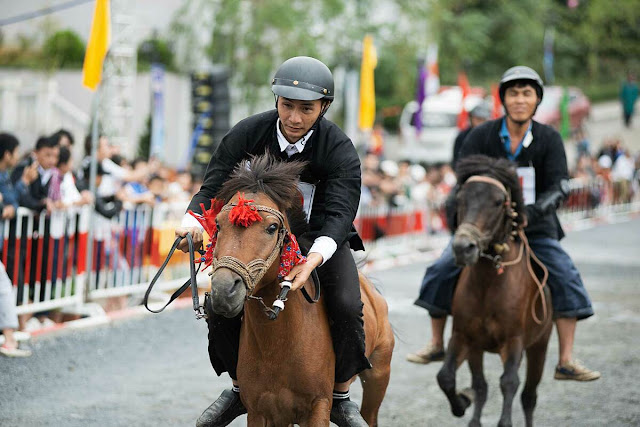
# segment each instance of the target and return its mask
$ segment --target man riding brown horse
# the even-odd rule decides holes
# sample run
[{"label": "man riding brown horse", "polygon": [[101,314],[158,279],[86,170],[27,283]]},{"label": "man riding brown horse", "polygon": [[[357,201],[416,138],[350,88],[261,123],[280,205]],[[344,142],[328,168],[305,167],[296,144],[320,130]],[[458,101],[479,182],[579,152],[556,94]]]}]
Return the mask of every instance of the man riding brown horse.
[{"label": "man riding brown horse", "polygon": [[[363,244],[353,225],[360,198],[361,182],[359,158],[352,142],[336,125],[323,117],[334,97],[334,84],[332,74],[326,65],[316,59],[308,57],[294,57],[284,62],[275,73],[271,86],[276,102],[276,109],[252,116],[239,122],[223,139],[211,159],[201,189],[193,198],[189,206],[190,211],[200,212],[201,202],[207,208],[237,163],[254,155],[271,152],[283,161],[299,160],[308,162],[301,175],[303,194],[313,242],[308,252],[307,262],[294,267],[285,279],[293,282],[292,290],[300,289],[316,266],[322,284],[331,325],[331,334],[336,355],[335,382],[331,420],[339,425],[366,426],[356,404],[349,400],[349,388],[353,377],[371,366],[365,354],[365,346],[359,278],[355,263],[350,250],[363,250]],[[224,426],[246,411],[240,399],[236,371],[240,319],[240,315],[231,318],[213,316],[208,319],[210,361],[218,375],[228,372],[233,381],[233,388],[224,392],[199,418],[197,426]],[[176,230],[176,235],[183,236],[191,232],[197,245],[202,243],[202,228],[190,215],[186,215],[181,227]],[[186,250],[186,242],[181,249]]]},{"label": "man riding brown horse", "polygon": [[[557,131],[532,119],[543,97],[543,82],[535,71],[525,65],[509,68],[503,75],[498,89],[506,113],[503,118],[487,122],[473,129],[463,143],[461,158],[474,154],[482,154],[497,158],[506,158],[517,164],[519,175],[524,183],[526,211],[528,222],[525,232],[534,253],[550,271],[548,283],[552,296],[554,314],[559,340],[559,361],[556,367],[555,378],[561,380],[591,381],[600,378],[600,372],[590,370],[574,359],[572,352],[577,321],[594,315],[591,303],[581,278],[572,260],[558,243],[564,234],[556,214],[557,205],[569,194],[566,185],[568,171],[563,141]],[[432,340],[424,349],[408,355],[408,360],[417,363],[427,363],[440,360],[444,358],[443,334],[454,288],[461,270],[455,263],[450,244],[438,260],[427,269],[416,304],[428,310],[431,317]]]}]

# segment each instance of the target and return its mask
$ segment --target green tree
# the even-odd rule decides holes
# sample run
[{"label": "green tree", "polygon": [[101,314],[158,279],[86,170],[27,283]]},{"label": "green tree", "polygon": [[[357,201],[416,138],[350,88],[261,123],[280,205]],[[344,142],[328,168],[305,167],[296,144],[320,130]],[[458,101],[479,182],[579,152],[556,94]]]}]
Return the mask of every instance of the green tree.
[{"label": "green tree", "polygon": [[71,30],[64,30],[56,32],[46,39],[42,47],[42,57],[44,58],[45,64],[51,68],[77,68],[82,66],[85,52],[85,45],[80,37],[76,33]]},{"label": "green tree", "polygon": [[154,36],[140,43],[137,50],[137,66],[138,70],[149,70],[151,63],[159,63],[164,65],[167,70],[171,71],[175,71],[176,69],[174,62],[174,54],[169,44],[169,43]]}]

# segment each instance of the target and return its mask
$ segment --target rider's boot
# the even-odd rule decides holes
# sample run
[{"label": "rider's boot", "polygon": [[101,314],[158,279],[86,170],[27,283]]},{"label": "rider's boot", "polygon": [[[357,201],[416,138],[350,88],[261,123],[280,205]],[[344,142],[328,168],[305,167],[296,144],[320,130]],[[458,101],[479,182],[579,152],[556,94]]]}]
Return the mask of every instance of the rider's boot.
[{"label": "rider's boot", "polygon": [[347,399],[343,400],[334,401],[330,413],[330,421],[340,427],[368,427],[368,425],[361,415],[357,403]]},{"label": "rider's boot", "polygon": [[222,427],[226,426],[239,416],[248,412],[240,399],[239,393],[235,392],[230,389],[228,389],[223,391],[219,398],[210,405],[201,415],[197,420],[196,427]]}]

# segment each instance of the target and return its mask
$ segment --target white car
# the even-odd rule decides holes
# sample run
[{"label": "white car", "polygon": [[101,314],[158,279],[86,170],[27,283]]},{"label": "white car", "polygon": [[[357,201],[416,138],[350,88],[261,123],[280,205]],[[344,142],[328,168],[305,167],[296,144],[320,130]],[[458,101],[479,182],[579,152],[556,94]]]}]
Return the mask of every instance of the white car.
[{"label": "white car", "polygon": [[[437,94],[427,97],[423,103],[422,112],[422,129],[419,133],[411,121],[418,108],[418,103],[414,101],[409,102],[404,108],[400,118],[401,141],[399,147],[398,158],[404,158],[416,162],[436,163],[451,162],[453,154],[454,141],[459,132],[457,125],[458,117],[462,109],[462,89],[458,86],[444,88]],[[484,99],[476,90],[465,98],[465,108],[468,112]]]}]

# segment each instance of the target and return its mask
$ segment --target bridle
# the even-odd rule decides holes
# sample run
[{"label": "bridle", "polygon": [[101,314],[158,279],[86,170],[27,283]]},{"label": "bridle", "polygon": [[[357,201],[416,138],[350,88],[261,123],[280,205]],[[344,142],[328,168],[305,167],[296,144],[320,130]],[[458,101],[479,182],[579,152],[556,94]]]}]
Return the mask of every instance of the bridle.
[{"label": "bridle", "polygon": [[[465,236],[477,243],[480,250],[480,256],[486,258],[496,261],[496,267],[501,258],[500,254],[508,249],[507,239],[513,240],[518,233],[518,229],[519,225],[516,220],[518,214],[515,210],[515,203],[512,202],[511,195],[502,182],[494,178],[481,175],[473,175],[466,180],[462,187],[471,182],[478,182],[487,183],[496,187],[501,190],[505,197],[504,208],[504,222],[498,222],[493,230],[489,233],[483,232],[477,227],[470,223],[464,223],[460,225],[456,231],[457,235]],[[493,236],[499,236],[498,241],[494,243],[493,248],[497,255],[493,256],[486,252],[490,244],[494,238]]]},{"label": "bridle", "polygon": [[[464,182],[463,186],[471,182],[478,182],[487,183],[500,189],[505,196],[504,213],[505,218],[502,242],[494,243],[493,248],[496,254],[492,255],[486,252],[493,237],[498,233],[501,223],[498,223],[492,233],[484,233],[477,227],[470,223],[463,223],[456,229],[456,234],[465,236],[478,243],[480,252],[479,256],[492,262],[498,275],[503,274],[505,267],[520,263],[526,249],[527,255],[527,267],[538,288],[538,292],[531,306],[531,313],[535,323],[542,324],[548,315],[544,293],[544,287],[548,278],[548,270],[532,251],[522,227],[516,220],[518,214],[515,210],[516,205],[511,199],[511,195],[502,182],[494,178],[481,175],[473,175]],[[502,261],[502,253],[510,251],[507,240],[515,240],[516,235],[522,240],[518,256],[513,260],[509,261]],[[543,281],[539,280],[532,267],[531,258],[543,269]],[[544,319],[540,320],[535,312],[535,307],[538,296],[541,298]]]},{"label": "bridle", "polygon": [[[232,271],[242,278],[247,290],[247,298],[251,298],[257,285],[264,276],[269,268],[280,254],[284,245],[284,241],[287,233],[284,216],[281,212],[268,206],[252,204],[252,206],[256,211],[269,213],[275,216],[279,222],[278,236],[277,241],[266,260],[260,259],[251,260],[247,265],[237,258],[230,256],[225,256],[218,258],[214,257],[212,261],[212,270],[209,274],[213,275],[218,270],[222,268],[226,268]],[[237,204],[230,203],[221,208],[221,212],[227,212],[234,208]]]},{"label": "bridle", "polygon": [[[276,243],[268,256],[266,260],[260,259],[253,260],[246,264],[235,257],[226,255],[219,258],[212,257],[212,271],[208,274],[212,275],[221,268],[225,268],[230,270],[242,278],[247,292],[244,300],[257,300],[263,307],[265,314],[272,320],[276,319],[280,311],[284,310],[284,304],[287,300],[287,294],[291,288],[292,283],[284,280],[280,283],[281,291],[274,301],[272,307],[268,307],[264,302],[262,297],[256,296],[254,294],[256,287],[268,270],[281,255],[289,231],[287,230],[284,216],[279,210],[263,205],[252,204],[251,209],[260,212],[266,212],[272,214],[278,219],[279,223],[278,237]],[[306,300],[310,303],[317,303],[320,297],[320,290],[319,283],[315,271],[313,273],[314,278],[315,292],[314,298],[310,297],[304,287],[301,290]],[[228,212],[238,205],[234,203],[229,203],[222,208],[220,212]]]}]

